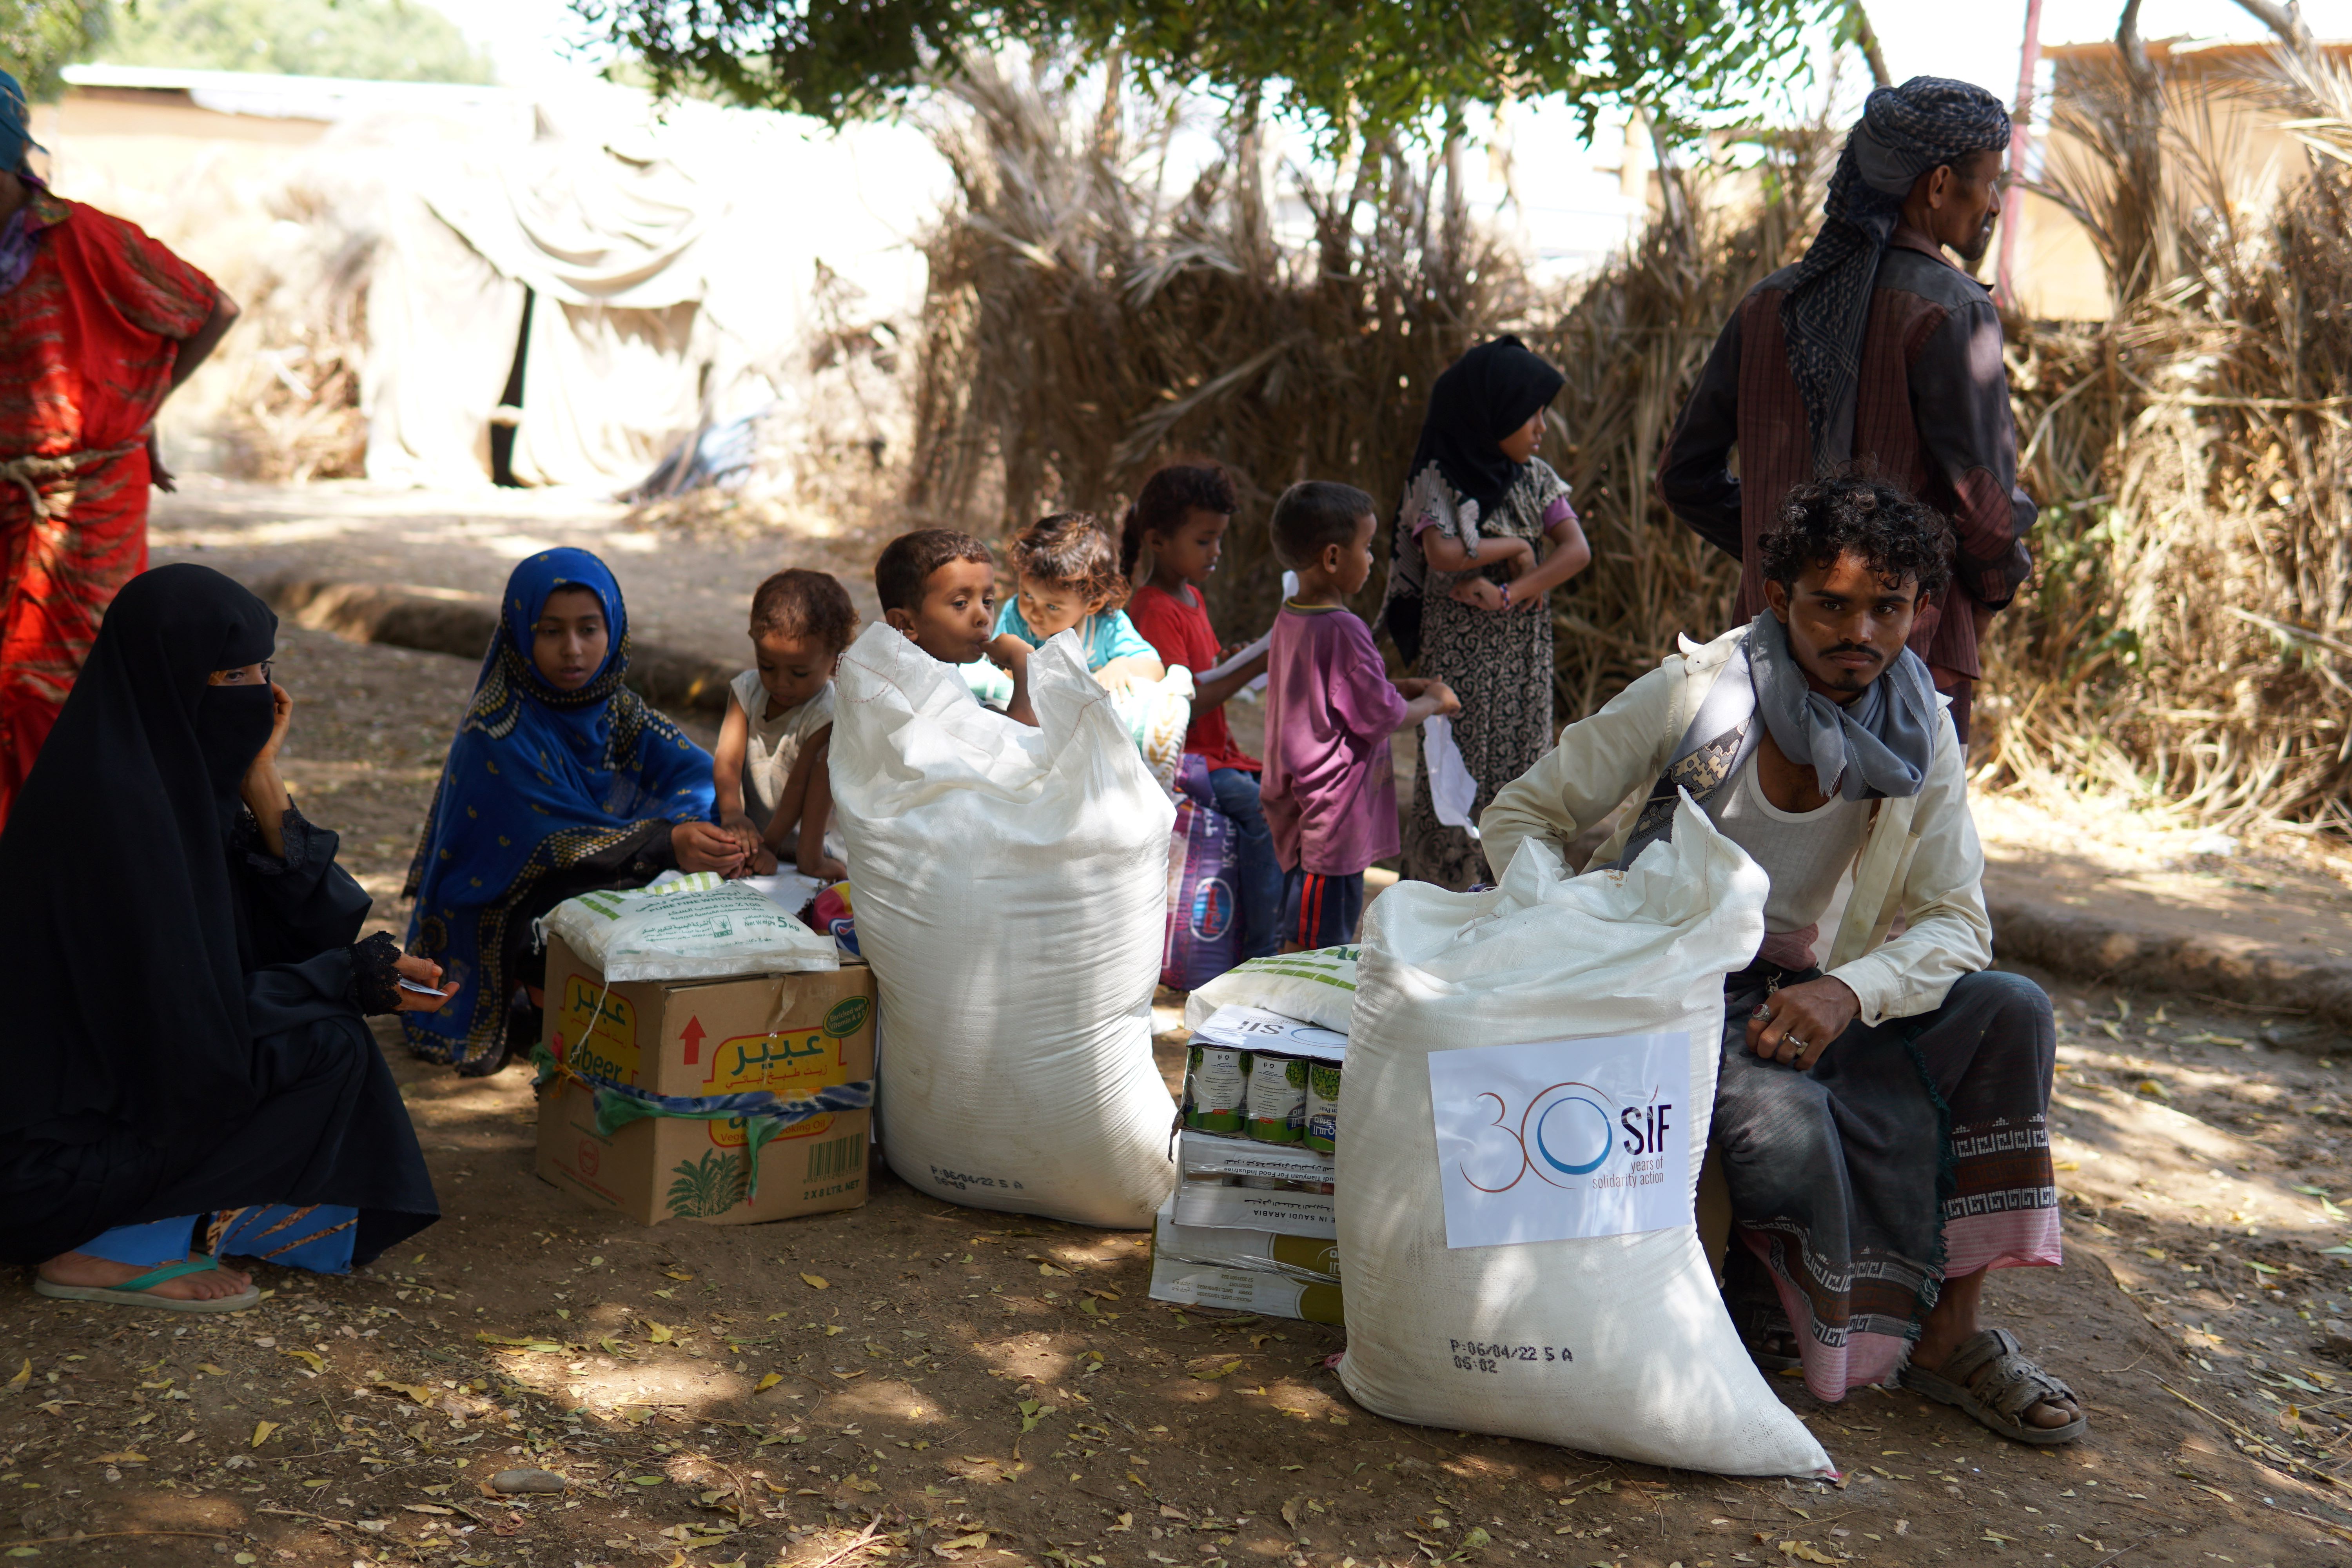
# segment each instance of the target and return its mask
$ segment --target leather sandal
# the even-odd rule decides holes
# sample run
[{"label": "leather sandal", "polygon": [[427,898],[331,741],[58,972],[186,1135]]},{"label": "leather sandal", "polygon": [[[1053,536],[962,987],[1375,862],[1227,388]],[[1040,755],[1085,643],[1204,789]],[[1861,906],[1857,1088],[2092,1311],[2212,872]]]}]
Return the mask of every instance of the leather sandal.
[{"label": "leather sandal", "polygon": [[1801,1356],[1777,1352],[1765,1347],[1775,1340],[1794,1348],[1797,1343],[1796,1336],[1785,1314],[1777,1308],[1769,1313],[1757,1338],[1752,1341],[1743,1341],[1743,1345],[1754,1364],[1769,1374],[1802,1368]]},{"label": "leather sandal", "polygon": [[[1906,1363],[1900,1375],[1902,1385],[1927,1397],[1962,1409],[1989,1430],[2030,1446],[2055,1446],[2077,1440],[2088,1427],[2080,1399],[2065,1383],[2047,1373],[2024,1353],[2021,1342],[2007,1330],[1983,1329],[1967,1340],[1935,1371]],[[2069,1401],[2078,1409],[2074,1419],[2063,1426],[2047,1428],[2031,1426],[2022,1417],[2037,1403]]]}]

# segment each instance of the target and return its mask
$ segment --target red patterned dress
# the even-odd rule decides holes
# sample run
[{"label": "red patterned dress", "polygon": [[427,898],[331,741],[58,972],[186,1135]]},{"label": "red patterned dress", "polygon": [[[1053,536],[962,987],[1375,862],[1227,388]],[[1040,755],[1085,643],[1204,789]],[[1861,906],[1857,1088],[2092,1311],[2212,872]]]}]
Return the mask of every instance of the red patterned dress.
[{"label": "red patterned dress", "polygon": [[146,566],[150,470],[144,431],[171,388],[181,343],[203,328],[221,296],[215,283],[131,224],[31,185],[22,220],[33,233],[34,257],[22,280],[0,296],[0,822],[49,733],[107,607],[122,584]]}]

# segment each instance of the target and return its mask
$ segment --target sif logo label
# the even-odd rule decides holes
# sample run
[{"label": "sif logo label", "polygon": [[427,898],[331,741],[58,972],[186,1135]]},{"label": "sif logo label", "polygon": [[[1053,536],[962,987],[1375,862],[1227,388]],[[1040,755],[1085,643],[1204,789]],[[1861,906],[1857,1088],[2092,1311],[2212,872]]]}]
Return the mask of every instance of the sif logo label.
[{"label": "sif logo label", "polygon": [[1690,1042],[1685,1033],[1436,1051],[1427,1058],[1449,1248],[1601,1237],[1657,1230],[1690,1224]]}]

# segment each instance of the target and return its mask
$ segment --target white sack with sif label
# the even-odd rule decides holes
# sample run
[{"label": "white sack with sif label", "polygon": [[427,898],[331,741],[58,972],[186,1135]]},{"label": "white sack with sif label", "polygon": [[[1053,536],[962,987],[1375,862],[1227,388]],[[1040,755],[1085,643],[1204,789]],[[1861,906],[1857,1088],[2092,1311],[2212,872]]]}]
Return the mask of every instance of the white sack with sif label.
[{"label": "white sack with sif label", "polygon": [[847,847],[860,949],[877,979],[881,1031],[877,1100],[884,1152],[892,1168],[920,1192],[958,1204],[1122,1228],[1146,1228],[1177,1178],[1168,1146],[1172,1101],[1152,1061],[1150,1016],[1165,928],[1167,844],[1174,812],[1067,633],[1048,640],[1028,663],[1034,729],[981,707],[956,669],[934,660],[879,623],[855,640],[839,665],[830,765],[834,796]]},{"label": "white sack with sif label", "polygon": [[1765,874],[1684,797],[1669,840],[1647,848],[1629,870],[1568,878],[1557,846],[1528,838],[1495,890],[1469,895],[1403,881],[1370,907],[1360,961],[1337,1176],[1338,1251],[1347,1285],[1349,1347],[1339,1375],[1367,1409],[1403,1421],[1532,1439],[1658,1465],[1733,1475],[1811,1474],[1830,1468],[1822,1447],[1766,1385],[1726,1314],[1692,1219],[1718,1064],[1724,975],[1748,962],[1762,939]]}]

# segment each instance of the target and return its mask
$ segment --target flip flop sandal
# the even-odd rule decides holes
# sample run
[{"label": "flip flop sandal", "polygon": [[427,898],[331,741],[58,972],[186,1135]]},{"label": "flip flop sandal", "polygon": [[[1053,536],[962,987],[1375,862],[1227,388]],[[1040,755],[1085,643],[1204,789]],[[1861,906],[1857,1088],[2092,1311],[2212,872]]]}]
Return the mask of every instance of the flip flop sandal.
[{"label": "flip flop sandal", "polygon": [[149,1294],[154,1287],[177,1278],[220,1268],[216,1259],[206,1255],[155,1269],[114,1287],[87,1287],[60,1284],[36,1276],[34,1282],[35,1292],[54,1299],[144,1308],[179,1313],[209,1314],[240,1311],[258,1305],[261,1291],[254,1286],[236,1295],[207,1300],[183,1300]]},{"label": "flip flop sandal", "polygon": [[[2087,1429],[2087,1416],[2080,1413],[2082,1401],[2066,1384],[2047,1373],[2024,1353],[2021,1342],[2006,1329],[1986,1329],[1971,1336],[1937,1369],[1931,1371],[1907,1363],[1901,1373],[1901,1384],[1929,1398],[1962,1409],[1987,1428],[2010,1439],[2032,1446],[2053,1446],[2073,1442]],[[2022,1415],[2037,1403],[2059,1398],[2074,1403],[2079,1414],[2063,1426],[2042,1428],[2025,1424]]]}]

